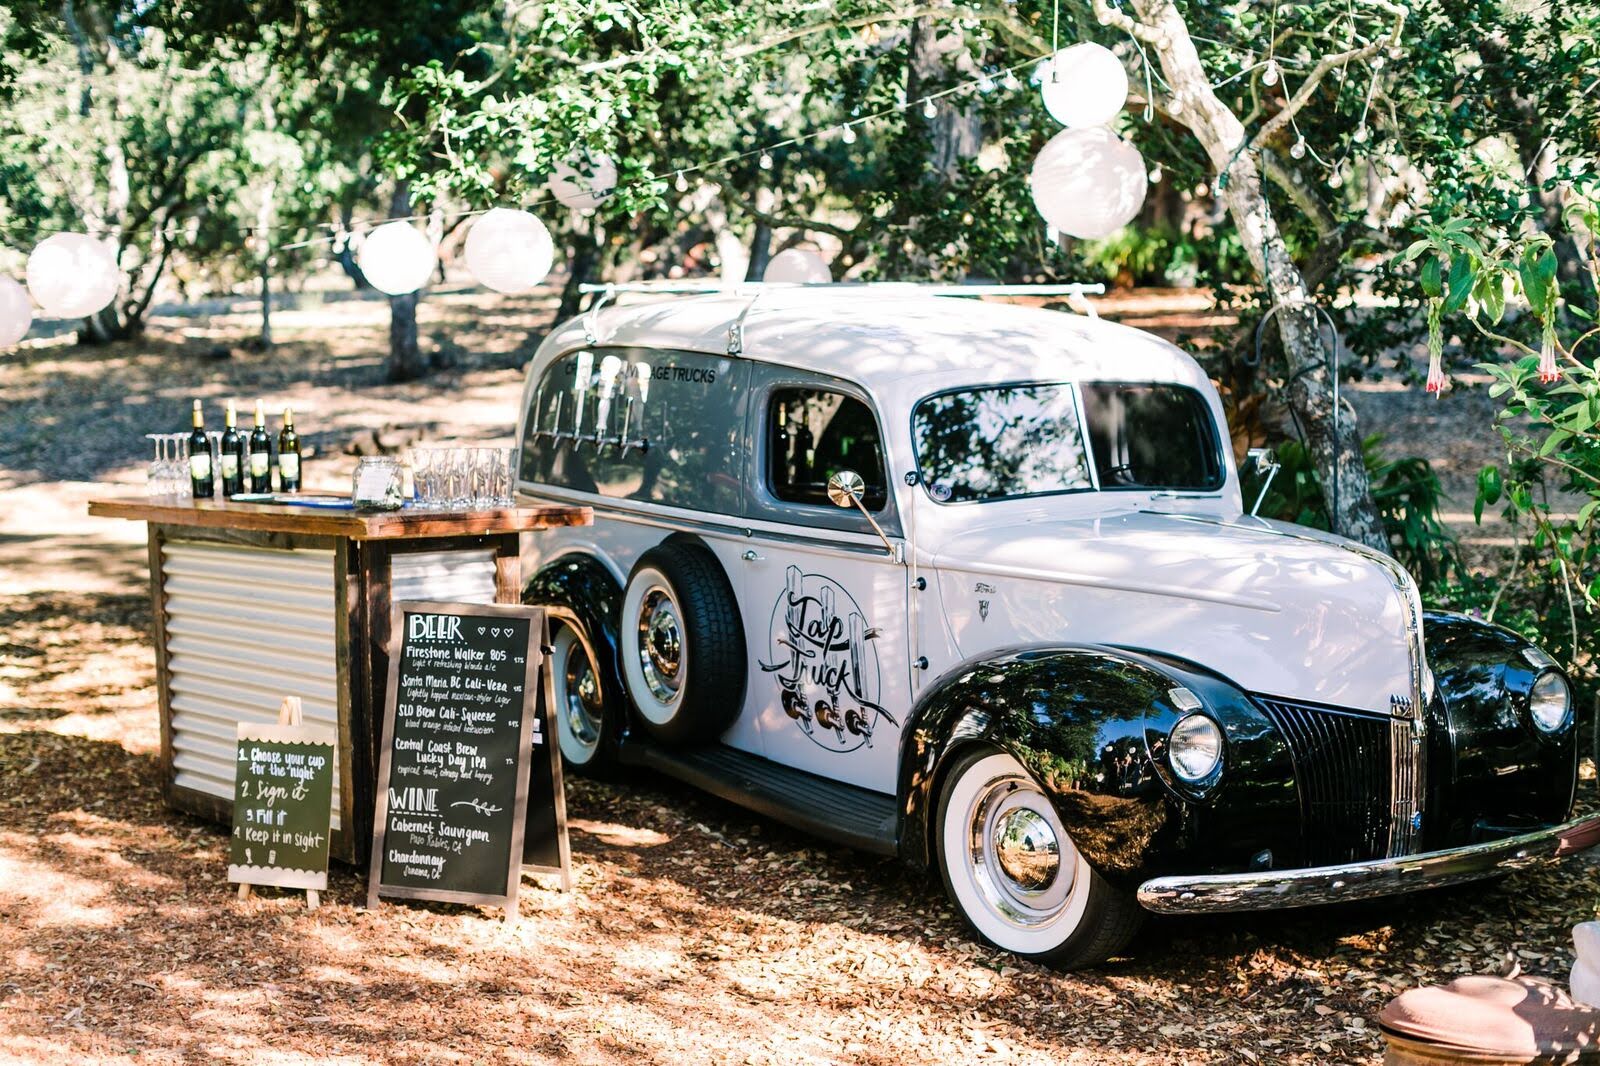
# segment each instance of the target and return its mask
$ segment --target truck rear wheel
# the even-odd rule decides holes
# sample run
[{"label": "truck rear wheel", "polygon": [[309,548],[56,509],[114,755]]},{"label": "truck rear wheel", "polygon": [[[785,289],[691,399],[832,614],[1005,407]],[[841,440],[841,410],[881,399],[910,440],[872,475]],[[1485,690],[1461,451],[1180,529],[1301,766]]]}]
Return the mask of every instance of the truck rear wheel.
[{"label": "truck rear wheel", "polygon": [[1065,968],[1085,967],[1102,962],[1126,946],[1143,920],[1136,899],[1105,881],[1074,846],[1050,800],[1013,756],[988,748],[977,748],[959,757],[944,779],[938,810],[938,860],[947,893],[964,918],[985,941],[1034,961]]},{"label": "truck rear wheel", "polygon": [[714,554],[701,543],[673,538],[645,552],[634,566],[624,592],[619,622],[623,684],[645,730],[663,743],[680,744],[711,742],[730,726],[742,708],[747,666],[740,618],[730,584]]}]

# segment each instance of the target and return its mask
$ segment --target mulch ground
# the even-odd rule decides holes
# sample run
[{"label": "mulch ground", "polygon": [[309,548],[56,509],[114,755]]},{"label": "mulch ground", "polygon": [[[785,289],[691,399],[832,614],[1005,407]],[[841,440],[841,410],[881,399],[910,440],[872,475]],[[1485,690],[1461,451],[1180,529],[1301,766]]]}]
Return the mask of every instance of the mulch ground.
[{"label": "mulch ground", "polygon": [[[41,582],[34,571],[27,594],[0,583],[0,1062],[701,1063],[1342,1063],[1380,1060],[1374,1013],[1398,990],[1467,973],[1528,972],[1564,981],[1571,962],[1570,925],[1596,916],[1596,868],[1578,861],[1488,885],[1366,905],[1196,920],[1152,920],[1127,955],[1091,972],[1064,974],[1021,962],[971,940],[934,882],[898,864],[827,846],[660,778],[569,783],[575,890],[528,878],[515,925],[479,908],[388,903],[367,912],[364,882],[337,865],[322,909],[308,914],[299,895],[271,891],[241,904],[224,881],[225,831],[163,807],[156,763],[156,707],[146,597],[135,581],[110,590]],[[193,388],[229,389],[247,369],[317,404],[330,452],[335,430],[399,413],[468,425],[485,440],[499,432],[491,412],[515,403],[515,352],[493,352],[430,386],[382,387],[371,369],[383,338],[380,306],[321,345],[317,326],[285,313],[276,321],[293,357],[238,356],[221,369],[190,357],[247,322],[216,321],[157,352],[122,350],[116,390],[89,364],[71,371],[109,420],[130,402],[176,411]],[[87,357],[52,348],[0,369],[0,487],[88,476],[133,478],[138,451],[124,439],[91,444],[60,471],[31,434],[39,418],[69,418],[60,373]],[[434,323],[497,321],[536,332],[539,308],[445,308]],[[127,563],[134,547],[105,545],[105,559]],[[29,561],[16,549],[0,569],[22,573]],[[111,427],[125,436],[142,423],[131,415]]]}]

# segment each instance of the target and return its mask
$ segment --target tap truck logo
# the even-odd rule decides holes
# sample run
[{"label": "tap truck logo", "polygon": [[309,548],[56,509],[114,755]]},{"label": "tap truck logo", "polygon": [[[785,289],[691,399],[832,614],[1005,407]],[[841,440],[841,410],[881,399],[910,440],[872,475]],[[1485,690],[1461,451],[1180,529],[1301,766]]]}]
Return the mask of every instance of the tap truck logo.
[{"label": "tap truck logo", "polygon": [[771,660],[760,663],[763,670],[776,676],[785,712],[811,740],[829,751],[844,753],[872,744],[873,732],[881,718],[898,727],[896,720],[881,706],[881,672],[872,629],[849,593],[833,579],[788,567],[785,590],[775,604],[769,628]]}]

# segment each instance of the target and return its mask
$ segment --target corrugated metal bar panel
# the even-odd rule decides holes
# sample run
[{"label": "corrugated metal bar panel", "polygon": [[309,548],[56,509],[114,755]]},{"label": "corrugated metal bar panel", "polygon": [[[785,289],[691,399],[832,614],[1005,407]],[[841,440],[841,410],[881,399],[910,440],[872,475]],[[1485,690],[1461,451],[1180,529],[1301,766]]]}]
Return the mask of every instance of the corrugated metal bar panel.
[{"label": "corrugated metal bar panel", "polygon": [[[173,541],[164,544],[162,563],[166,601],[175,785],[232,800],[234,791],[234,757],[238,722],[274,723],[283,697],[301,697],[305,721],[337,730],[339,677],[336,650],[335,560],[333,550],[287,550]],[[338,828],[343,769],[336,762],[332,827]]]},{"label": "corrugated metal bar panel", "polygon": [[395,603],[404,600],[431,600],[473,603],[494,603],[496,594],[494,550],[490,549],[473,549],[461,551],[398,553],[392,557],[390,574],[391,598]]}]

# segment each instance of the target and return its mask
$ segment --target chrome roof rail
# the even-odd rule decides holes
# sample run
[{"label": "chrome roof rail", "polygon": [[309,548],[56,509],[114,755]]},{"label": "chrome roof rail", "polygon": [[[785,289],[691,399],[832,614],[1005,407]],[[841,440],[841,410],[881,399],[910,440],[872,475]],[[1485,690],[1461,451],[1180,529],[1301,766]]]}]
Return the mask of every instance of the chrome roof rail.
[{"label": "chrome roof rail", "polygon": [[829,282],[807,283],[726,282],[714,279],[696,280],[663,279],[654,281],[579,284],[579,292],[585,294],[603,294],[607,300],[626,293],[665,295],[681,295],[722,293],[758,295],[762,293],[812,289],[833,291],[872,290],[888,293],[901,292],[940,296],[974,297],[995,296],[1051,296],[1078,297],[1104,294],[1105,286],[1100,283],[1040,284],[970,284],[902,282]]}]

